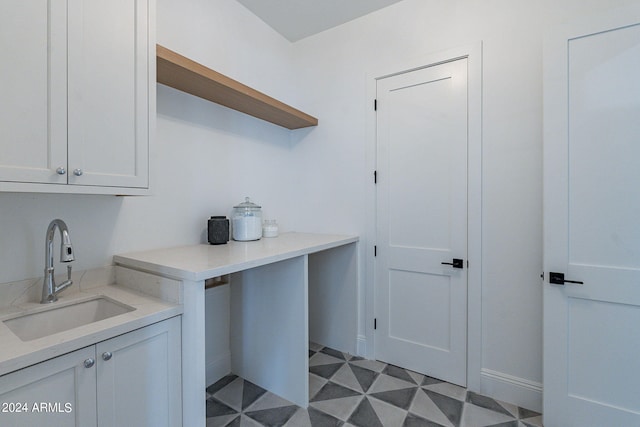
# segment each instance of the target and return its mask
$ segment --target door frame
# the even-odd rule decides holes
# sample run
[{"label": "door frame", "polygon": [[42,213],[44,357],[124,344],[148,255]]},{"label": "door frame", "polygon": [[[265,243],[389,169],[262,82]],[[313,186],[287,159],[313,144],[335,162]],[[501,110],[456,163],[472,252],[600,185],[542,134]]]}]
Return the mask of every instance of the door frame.
[{"label": "door frame", "polygon": [[459,59],[467,58],[468,63],[468,191],[467,195],[468,249],[469,268],[467,274],[467,389],[480,392],[481,386],[482,350],[482,309],[481,305],[482,287],[482,41],[469,44],[440,51],[379,68],[367,73],[367,101],[369,105],[366,124],[366,160],[367,170],[371,172],[371,185],[367,185],[365,196],[369,214],[366,218],[366,235],[363,243],[365,248],[365,275],[363,295],[364,299],[363,313],[359,318],[365,323],[358,337],[358,353],[369,358],[375,358],[374,320],[375,316],[375,260],[373,254],[373,248],[376,243],[376,188],[372,178],[377,166],[376,113],[373,107],[376,96],[377,80]]}]

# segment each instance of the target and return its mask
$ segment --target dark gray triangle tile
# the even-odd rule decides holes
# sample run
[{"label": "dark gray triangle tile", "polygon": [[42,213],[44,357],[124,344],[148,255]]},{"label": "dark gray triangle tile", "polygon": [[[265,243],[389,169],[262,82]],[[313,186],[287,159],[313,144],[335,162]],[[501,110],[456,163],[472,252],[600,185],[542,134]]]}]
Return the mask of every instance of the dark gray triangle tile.
[{"label": "dark gray triangle tile", "polygon": [[209,418],[219,416],[237,414],[237,411],[214,398],[210,398],[206,400],[206,417]]},{"label": "dark gray triangle tile", "polygon": [[415,380],[409,375],[405,369],[389,364],[382,372],[386,374],[403,380],[411,383],[416,384]]},{"label": "dark gray triangle tile", "polygon": [[467,402],[481,407],[513,417],[513,415],[495,400],[491,398],[469,391],[468,390],[466,400]]},{"label": "dark gray triangle tile", "polygon": [[323,386],[313,398],[311,401],[319,401],[339,398],[353,396],[357,396],[362,394],[355,391],[331,382],[329,382]]},{"label": "dark gray triangle tile", "polygon": [[513,421],[512,421],[496,424],[489,426],[486,427],[518,427],[518,422],[519,421],[515,420]]},{"label": "dark gray triangle tile", "polygon": [[350,364],[349,366],[355,376],[363,391],[366,393],[369,389],[379,374],[374,371],[354,365]]},{"label": "dark gray triangle tile", "polygon": [[207,388],[206,391],[211,394],[213,394],[225,387],[227,385],[234,381],[237,377],[237,375],[231,374],[222,378]]},{"label": "dark gray triangle tile", "polygon": [[389,391],[374,393],[370,395],[374,397],[388,403],[405,410],[408,410],[418,388],[417,387],[413,388],[409,388]]},{"label": "dark gray triangle tile", "polygon": [[354,361],[358,361],[365,360],[363,357],[357,356],[351,356],[349,359],[350,362]]},{"label": "dark gray triangle tile", "polygon": [[365,397],[358,407],[353,412],[347,422],[357,427],[384,427],[383,425],[368,399]]},{"label": "dark gray triangle tile", "polygon": [[309,376],[309,398],[312,399],[321,389],[328,381],[325,379],[316,375],[314,375],[310,373]]},{"label": "dark gray triangle tile", "polygon": [[269,409],[247,412],[243,413],[247,416],[253,419],[266,427],[281,427],[291,418],[298,409],[297,405],[292,405],[288,406]]},{"label": "dark gray triangle tile", "polygon": [[321,351],[322,353],[341,359],[346,361],[346,359],[345,355],[341,352],[328,347],[324,347]]},{"label": "dark gray triangle tile", "polygon": [[322,377],[326,379],[329,379],[345,364],[341,363],[336,363],[332,364],[324,365],[309,366],[309,372],[317,375]]},{"label": "dark gray triangle tile", "polygon": [[541,415],[540,413],[536,412],[520,407],[518,407],[518,418],[522,420],[528,418],[536,417]]},{"label": "dark gray triangle tile", "polygon": [[245,380],[243,388],[242,407],[243,410],[256,401],[260,397],[266,393],[266,390],[250,382]]},{"label": "dark gray triangle tile", "polygon": [[526,427],[538,427],[538,425],[527,423],[526,421],[520,420],[520,423]]},{"label": "dark gray triangle tile", "polygon": [[328,414],[341,420],[346,421],[359,405],[365,397],[364,395],[354,396],[327,400],[314,402],[310,402],[311,407],[324,413]]},{"label": "dark gray triangle tile", "polygon": [[241,416],[239,416],[237,417],[225,426],[226,427],[240,427],[241,425]]},{"label": "dark gray triangle tile", "polygon": [[323,412],[309,406],[308,411],[309,417],[312,427],[339,427],[344,424],[341,420]]},{"label": "dark gray triangle tile", "polygon": [[308,357],[311,358],[316,352],[312,350],[308,350]]},{"label": "dark gray triangle tile", "polygon": [[402,427],[443,427],[442,425],[425,419],[417,416],[413,414],[409,413],[405,419]]},{"label": "dark gray triangle tile", "polygon": [[[455,399],[464,402],[466,399],[467,390],[463,387],[446,382],[442,382],[440,383],[431,385],[423,386],[424,390],[429,390]],[[518,407],[512,406],[514,411]]]},{"label": "dark gray triangle tile", "polygon": [[426,376],[425,376],[422,382],[421,386],[426,386],[435,384],[439,384],[443,382],[443,381],[432,377]]},{"label": "dark gray triangle tile", "polygon": [[428,390],[424,390],[428,396],[444,414],[448,418],[450,422],[456,426],[456,427],[460,425],[464,403],[450,397]]}]

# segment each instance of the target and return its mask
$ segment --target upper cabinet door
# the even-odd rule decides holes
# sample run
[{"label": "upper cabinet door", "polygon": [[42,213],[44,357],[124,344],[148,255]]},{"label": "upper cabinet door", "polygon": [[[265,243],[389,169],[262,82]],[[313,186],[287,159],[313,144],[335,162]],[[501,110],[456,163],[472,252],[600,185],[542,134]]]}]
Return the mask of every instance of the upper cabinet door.
[{"label": "upper cabinet door", "polygon": [[68,13],[69,38],[68,45],[69,71],[68,128],[68,151],[69,184],[96,186],[129,187],[148,188],[148,179],[150,68],[154,63],[149,52],[149,21],[150,13],[148,0],[69,0]]},{"label": "upper cabinet door", "polygon": [[41,0],[1,0],[0,6],[0,103],[0,181],[43,183],[67,183],[66,106],[67,75],[66,64],[66,2]]}]

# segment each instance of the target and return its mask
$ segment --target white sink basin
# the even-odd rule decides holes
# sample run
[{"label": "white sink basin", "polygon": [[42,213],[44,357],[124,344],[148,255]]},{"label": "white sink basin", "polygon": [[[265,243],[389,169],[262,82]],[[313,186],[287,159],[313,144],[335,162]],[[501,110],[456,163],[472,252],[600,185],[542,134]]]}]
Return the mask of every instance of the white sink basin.
[{"label": "white sink basin", "polygon": [[54,306],[48,309],[22,315],[3,322],[11,331],[23,341],[29,341],[47,336],[106,319],[135,310],[134,308],[102,296],[91,299],[66,305]]}]

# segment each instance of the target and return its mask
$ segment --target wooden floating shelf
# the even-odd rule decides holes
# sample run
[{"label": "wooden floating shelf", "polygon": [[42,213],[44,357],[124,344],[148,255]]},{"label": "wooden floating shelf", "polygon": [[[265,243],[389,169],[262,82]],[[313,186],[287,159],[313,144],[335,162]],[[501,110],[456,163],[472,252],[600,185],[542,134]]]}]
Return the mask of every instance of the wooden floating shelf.
[{"label": "wooden floating shelf", "polygon": [[297,129],[318,125],[318,120],[314,117],[309,115],[215,71],[160,45],[157,45],[157,82],[222,105],[289,129]]}]

